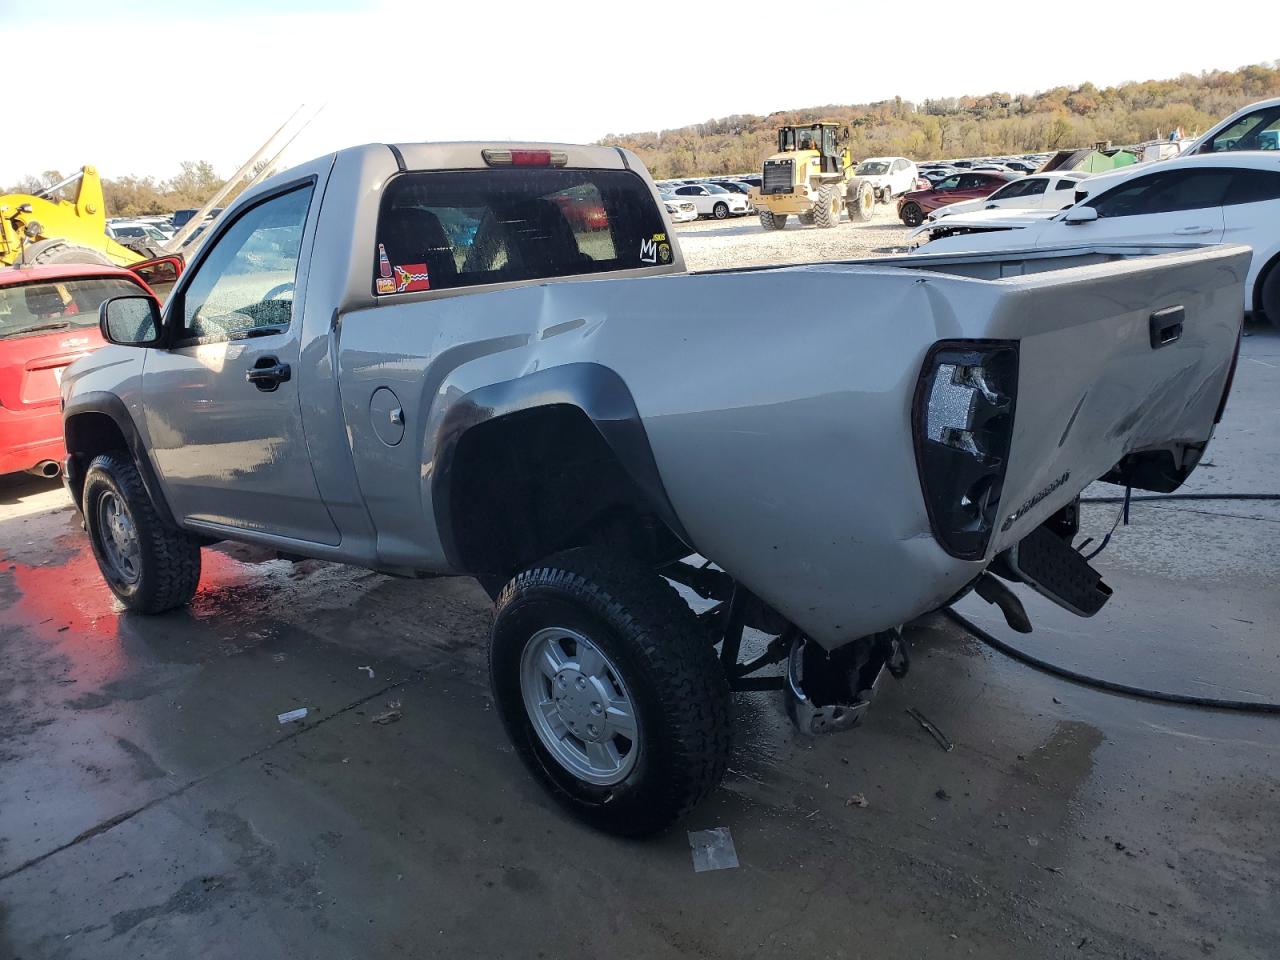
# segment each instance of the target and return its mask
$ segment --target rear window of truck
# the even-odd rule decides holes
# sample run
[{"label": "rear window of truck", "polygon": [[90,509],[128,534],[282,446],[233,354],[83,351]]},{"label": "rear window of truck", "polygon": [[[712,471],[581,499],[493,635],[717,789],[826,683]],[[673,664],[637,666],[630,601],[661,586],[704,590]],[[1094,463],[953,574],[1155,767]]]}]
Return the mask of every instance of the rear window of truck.
[{"label": "rear window of truck", "polygon": [[670,264],[673,254],[665,225],[645,180],[628,171],[532,168],[406,173],[390,181],[382,196],[373,261],[374,292],[383,295],[578,275]]}]

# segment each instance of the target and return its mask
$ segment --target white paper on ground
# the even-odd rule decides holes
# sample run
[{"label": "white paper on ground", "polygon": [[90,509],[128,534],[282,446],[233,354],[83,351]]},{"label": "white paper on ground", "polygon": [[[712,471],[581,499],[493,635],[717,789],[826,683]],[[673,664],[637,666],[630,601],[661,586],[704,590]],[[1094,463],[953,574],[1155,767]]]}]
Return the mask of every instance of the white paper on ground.
[{"label": "white paper on ground", "polygon": [[739,863],[729,827],[718,827],[710,830],[687,832],[692,854],[693,865],[695,872],[723,869],[737,868]]},{"label": "white paper on ground", "polygon": [[278,715],[278,724],[284,724],[303,719],[308,715],[308,708],[305,707],[282,713]]}]

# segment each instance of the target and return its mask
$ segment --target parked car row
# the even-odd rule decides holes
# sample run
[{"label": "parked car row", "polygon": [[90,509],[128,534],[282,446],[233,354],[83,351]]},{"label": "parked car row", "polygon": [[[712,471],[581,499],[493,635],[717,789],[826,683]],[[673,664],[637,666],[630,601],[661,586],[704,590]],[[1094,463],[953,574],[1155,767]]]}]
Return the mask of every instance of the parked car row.
[{"label": "parked car row", "polygon": [[1214,244],[1246,244],[1254,250],[1245,285],[1244,310],[1280,326],[1280,151],[1209,150],[1095,176],[1075,183],[1081,198],[1062,211],[1051,206],[1027,209],[986,208],[944,217],[923,225],[915,232],[926,236],[923,251],[942,253],[1115,244],[1173,243]]},{"label": "parked car row", "polygon": [[[744,216],[755,213],[755,207],[751,205],[750,184],[734,180],[685,180],[658,184],[658,191],[667,205],[667,211],[672,213],[672,220],[680,224],[703,215],[716,220],[726,220],[732,216]],[[672,210],[674,204],[681,213],[677,216]],[[690,204],[694,210],[694,216],[688,216]]]}]

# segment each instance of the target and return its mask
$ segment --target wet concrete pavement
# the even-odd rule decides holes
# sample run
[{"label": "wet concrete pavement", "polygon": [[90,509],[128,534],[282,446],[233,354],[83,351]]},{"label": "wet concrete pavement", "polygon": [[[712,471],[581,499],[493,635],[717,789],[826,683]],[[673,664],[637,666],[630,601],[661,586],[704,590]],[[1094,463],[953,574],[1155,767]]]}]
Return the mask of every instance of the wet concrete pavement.
[{"label": "wet concrete pavement", "polygon": [[[0,486],[0,959],[182,957],[784,957],[1274,957],[1280,940],[1279,718],[1159,705],[1074,687],[998,656],[936,616],[912,626],[914,667],[905,682],[889,684],[861,730],[812,742],[793,734],[771,695],[739,695],[732,766],[721,790],[664,838],[640,844],[595,835],[564,817],[528,778],[508,746],[484,688],[489,602],[471,581],[409,582],[316,562],[294,564],[230,544],[206,550],[202,588],[191,609],[151,619],[120,613],[101,582],[76,516],[59,488],[25,479]],[[1041,629],[1019,644],[1066,665],[1117,680],[1200,694],[1280,700],[1280,512],[1273,503],[1144,504],[1098,563],[1119,594],[1097,619],[1082,622],[1030,601]],[[1246,341],[1235,397],[1196,490],[1277,491],[1280,336],[1258,328]],[[685,831],[729,826],[741,867],[695,875]],[[945,753],[904,710],[918,707],[957,745]],[[1100,504],[1085,513],[1090,533],[1108,528],[1115,508]],[[306,721],[280,726],[277,714],[306,706]],[[385,726],[372,721],[395,702],[402,718]],[[1014,640],[980,604],[970,612]]]}]

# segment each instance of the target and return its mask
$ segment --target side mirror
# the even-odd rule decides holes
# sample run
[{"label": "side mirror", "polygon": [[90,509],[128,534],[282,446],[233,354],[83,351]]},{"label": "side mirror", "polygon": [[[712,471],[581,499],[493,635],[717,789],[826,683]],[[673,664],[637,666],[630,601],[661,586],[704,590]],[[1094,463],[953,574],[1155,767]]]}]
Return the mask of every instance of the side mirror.
[{"label": "side mirror", "polygon": [[183,271],[184,261],[180,255],[170,255],[140,262],[130,266],[129,269],[147,285],[162,303],[166,301],[170,292]]},{"label": "side mirror", "polygon": [[131,265],[129,269],[150,286],[167,284],[171,285],[177,281],[183,271],[183,259],[177,255],[160,257]]},{"label": "side mirror", "polygon": [[161,330],[161,317],[158,302],[152,297],[139,295],[118,297],[107,300],[101,305],[99,313],[99,327],[104,339],[113,344],[142,347],[152,346],[159,342]]},{"label": "side mirror", "polygon": [[1062,222],[1072,225],[1079,225],[1096,221],[1098,220],[1098,214],[1095,207],[1078,206],[1070,209],[1064,217]]}]

